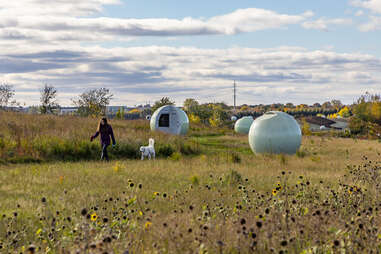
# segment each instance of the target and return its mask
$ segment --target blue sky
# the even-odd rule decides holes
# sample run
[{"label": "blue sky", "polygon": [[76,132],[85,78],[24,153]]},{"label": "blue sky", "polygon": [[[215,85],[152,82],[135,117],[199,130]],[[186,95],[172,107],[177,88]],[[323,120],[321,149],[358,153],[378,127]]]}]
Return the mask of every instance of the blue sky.
[{"label": "blue sky", "polygon": [[[366,20],[364,17],[357,17],[354,15],[358,10],[358,8],[350,5],[348,1],[341,0],[337,1],[320,0],[320,1],[281,0],[275,1],[264,0],[230,1],[220,1],[216,0],[204,1],[197,0],[193,1],[179,1],[169,0],[159,1],[155,0],[147,1],[138,1],[123,1],[123,5],[112,5],[106,7],[103,14],[121,18],[163,18],[182,19],[186,17],[203,18],[208,18],[232,12],[238,9],[257,8],[272,10],[281,13],[285,13],[293,15],[297,15],[309,10],[313,11],[317,17],[354,19],[359,22]],[[376,41],[381,41],[381,33],[372,31],[368,32],[360,32],[353,26],[348,26],[338,27],[330,31],[312,30],[306,30],[297,25],[293,25],[285,29],[277,29],[261,31],[254,33],[242,34],[230,36],[216,36],[208,37],[202,36],[181,38],[171,41],[167,39],[157,38],[145,38],[143,42],[139,41],[125,44],[126,45],[148,45],[152,44],[180,46],[194,46],[208,48],[223,48],[235,46],[264,48],[271,47],[276,47],[280,45],[301,46],[312,50],[325,48],[333,46],[337,52],[360,52],[374,54],[381,57],[381,49]]]},{"label": "blue sky", "polygon": [[20,0],[0,3],[0,82],[11,84],[15,87],[17,100],[27,105],[38,104],[40,87],[46,83],[56,86],[59,93],[59,103],[70,106],[72,98],[89,89],[107,86],[115,95],[112,105],[131,105],[154,101],[164,96],[170,96],[179,106],[185,98],[195,98],[201,102],[216,101],[232,103],[231,84],[236,79],[239,86],[238,103],[256,104],[280,102],[309,103],[338,99],[350,104],[360,95],[366,92],[381,93],[381,50],[379,44],[381,40],[381,0],[300,1],[294,0],[191,1],[155,0],[69,0],[65,1]]}]

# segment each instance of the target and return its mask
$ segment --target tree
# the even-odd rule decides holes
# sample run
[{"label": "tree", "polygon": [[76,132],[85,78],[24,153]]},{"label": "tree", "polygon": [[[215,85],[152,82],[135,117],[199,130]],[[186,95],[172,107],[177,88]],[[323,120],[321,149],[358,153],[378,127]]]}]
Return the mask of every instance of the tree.
[{"label": "tree", "polygon": [[91,89],[83,93],[77,98],[72,99],[73,104],[78,107],[78,113],[83,116],[92,116],[96,117],[100,115],[106,115],[106,108],[109,104],[113,96],[107,88],[100,88],[98,89]]},{"label": "tree", "polygon": [[331,104],[336,110],[340,110],[343,106],[342,102],[339,100],[333,100],[332,99]]},{"label": "tree", "polygon": [[199,105],[198,101],[192,98],[188,98],[184,101],[183,105],[184,109],[189,113],[197,113],[199,110]]},{"label": "tree", "polygon": [[9,106],[7,105],[11,105],[16,104],[16,100],[11,102],[12,97],[15,95],[15,90],[14,92],[13,86],[6,84],[1,84],[0,87],[0,108],[3,108]]},{"label": "tree", "polygon": [[43,88],[41,90],[41,95],[40,99],[41,105],[39,109],[40,113],[42,114],[55,113],[53,112],[59,108],[59,106],[56,100],[57,93],[57,89],[55,87],[45,84]]},{"label": "tree", "polygon": [[322,106],[324,109],[328,109],[332,108],[332,106],[331,102],[327,101],[328,102],[324,102],[322,105]]},{"label": "tree", "polygon": [[159,108],[166,105],[172,105],[176,104],[172,101],[171,101],[169,97],[164,97],[154,103],[153,108],[152,106],[152,111],[154,112]]},{"label": "tree", "polygon": [[121,109],[120,107],[116,113],[116,118],[118,119],[122,119],[122,114]]}]

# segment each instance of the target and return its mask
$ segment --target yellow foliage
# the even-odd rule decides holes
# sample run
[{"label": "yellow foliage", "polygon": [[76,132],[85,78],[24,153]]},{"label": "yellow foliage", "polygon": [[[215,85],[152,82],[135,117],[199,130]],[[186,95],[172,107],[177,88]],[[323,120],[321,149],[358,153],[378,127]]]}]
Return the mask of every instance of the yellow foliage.
[{"label": "yellow foliage", "polygon": [[373,119],[377,120],[381,120],[381,102],[374,102],[373,104],[372,102],[371,111],[371,115],[373,118]]},{"label": "yellow foliage", "polygon": [[134,109],[133,109],[128,112],[130,114],[134,114],[142,112],[138,109],[136,108]]},{"label": "yellow foliage", "polygon": [[200,123],[201,120],[200,117],[194,114],[190,114],[189,117],[189,121],[192,123],[196,123],[194,124]]},{"label": "yellow foliage", "polygon": [[340,114],[340,116],[345,118],[350,117],[350,111],[348,107],[346,105],[345,107],[341,109],[338,113],[339,116]]},{"label": "yellow foliage", "polygon": [[310,125],[304,120],[303,121],[302,130],[302,134],[305,135],[311,135]]}]

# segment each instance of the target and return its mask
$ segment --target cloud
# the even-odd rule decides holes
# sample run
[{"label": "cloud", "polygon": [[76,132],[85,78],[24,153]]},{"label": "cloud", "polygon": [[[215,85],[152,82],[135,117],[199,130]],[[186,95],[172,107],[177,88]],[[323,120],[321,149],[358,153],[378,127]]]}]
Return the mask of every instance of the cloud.
[{"label": "cloud", "polygon": [[350,19],[340,19],[342,18],[333,19],[323,18],[325,17],[319,19],[311,21],[307,21],[302,24],[303,27],[307,29],[312,29],[323,30],[327,31],[330,30],[331,26],[345,25],[349,25],[352,24],[352,20]]},{"label": "cloud", "polygon": [[378,30],[381,30],[381,16],[370,16],[368,22],[360,25],[359,28],[360,31],[366,32]]},{"label": "cloud", "polygon": [[120,0],[59,0],[55,1],[37,0],[19,0],[15,1],[0,1],[0,16],[12,16],[16,15],[29,16],[43,16],[47,15],[62,16],[67,16],[68,14],[74,16],[85,16],[101,12],[103,5],[120,4]]},{"label": "cloud", "polygon": [[153,18],[137,19],[131,18],[85,17],[91,14],[100,12],[104,4],[116,4],[120,2],[115,0],[59,1],[47,2],[40,0],[19,0],[14,2],[0,3],[0,38],[4,41],[22,40],[37,44],[45,43],[56,44],[64,42],[68,43],[88,41],[99,42],[121,40],[128,40],[143,36],[157,36],[166,37],[202,35],[230,35],[253,32],[262,30],[287,28],[288,25],[299,24],[315,14],[310,11],[297,15],[280,14],[274,11],[255,8],[239,9],[227,14],[213,17],[207,19],[187,17],[181,19]]},{"label": "cloud", "polygon": [[381,92],[381,72],[381,59],[367,54],[346,54],[329,51],[311,51],[301,48],[282,47],[266,49],[244,48],[214,49],[205,49],[186,47],[160,47],[156,46],[123,48],[111,48],[70,46],[65,48],[48,46],[37,49],[28,49],[20,45],[10,53],[0,46],[0,80],[15,85],[19,101],[24,101],[28,96],[28,104],[38,103],[38,90],[45,82],[58,87],[61,104],[70,105],[70,99],[89,88],[108,87],[117,96],[112,104],[132,104],[155,100],[167,95],[180,103],[186,98],[193,97],[201,101],[222,101],[231,102],[231,90],[232,80],[237,80],[239,87],[239,103],[247,103],[251,104],[293,101],[298,102],[324,101],[328,98],[338,98],[350,103],[360,94],[369,91]]},{"label": "cloud", "polygon": [[366,9],[368,9],[375,13],[380,13],[381,15],[381,0],[352,0],[351,3],[354,6]]}]

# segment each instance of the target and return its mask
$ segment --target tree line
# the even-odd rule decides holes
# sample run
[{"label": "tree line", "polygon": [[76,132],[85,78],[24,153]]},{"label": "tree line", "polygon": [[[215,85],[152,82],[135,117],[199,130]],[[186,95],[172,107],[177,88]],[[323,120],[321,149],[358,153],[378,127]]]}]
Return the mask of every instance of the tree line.
[{"label": "tree line", "polygon": [[[99,88],[97,89],[91,89],[87,90],[81,94],[77,97],[71,99],[72,103],[78,108],[77,113],[82,116],[94,116],[105,115],[106,111],[106,107],[109,105],[113,95],[108,88]],[[38,107],[38,112],[42,114],[57,114],[61,107],[57,100],[58,92],[56,88],[51,85],[45,84],[40,90],[40,104]],[[5,109],[15,107],[19,107],[21,104],[14,99],[15,91],[12,85],[6,84],[0,84],[0,109]]]}]

